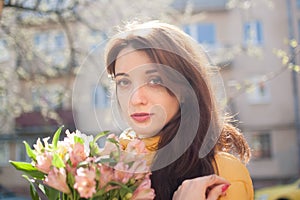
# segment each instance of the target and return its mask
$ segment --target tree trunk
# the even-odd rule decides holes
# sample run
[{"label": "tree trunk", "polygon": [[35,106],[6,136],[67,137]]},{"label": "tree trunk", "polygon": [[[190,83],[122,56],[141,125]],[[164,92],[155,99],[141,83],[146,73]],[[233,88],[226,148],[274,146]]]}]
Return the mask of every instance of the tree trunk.
[{"label": "tree trunk", "polygon": [[0,19],[1,19],[3,7],[4,5],[4,0],[0,0]]}]

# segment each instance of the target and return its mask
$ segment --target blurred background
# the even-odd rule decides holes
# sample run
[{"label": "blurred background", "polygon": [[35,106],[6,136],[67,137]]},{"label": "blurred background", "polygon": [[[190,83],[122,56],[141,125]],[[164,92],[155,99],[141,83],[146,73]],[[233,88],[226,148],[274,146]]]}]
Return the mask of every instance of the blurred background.
[{"label": "blurred background", "polygon": [[[78,129],[87,134],[97,134],[103,129],[118,129],[113,122],[110,114],[111,104],[109,97],[109,82],[102,79],[96,83],[85,77],[84,86],[74,97],[74,85],[83,65],[98,72],[94,76],[102,75],[103,69],[102,58],[96,53],[102,51],[106,41],[117,25],[125,21],[136,19],[146,20],[155,19],[177,25],[205,48],[214,63],[220,67],[227,96],[226,108],[238,120],[236,124],[245,135],[252,150],[252,159],[247,166],[252,177],[255,189],[288,182],[299,177],[300,169],[300,132],[299,103],[300,69],[299,65],[300,13],[300,0],[295,0],[131,0],[1,0],[0,5],[0,182],[1,188],[5,188],[19,195],[29,196],[29,185],[8,162],[10,160],[29,161],[22,141],[26,140],[31,146],[38,137],[43,138],[49,136],[62,124],[70,130]],[[94,115],[106,117],[96,119]],[[299,184],[295,187],[299,191]]]}]

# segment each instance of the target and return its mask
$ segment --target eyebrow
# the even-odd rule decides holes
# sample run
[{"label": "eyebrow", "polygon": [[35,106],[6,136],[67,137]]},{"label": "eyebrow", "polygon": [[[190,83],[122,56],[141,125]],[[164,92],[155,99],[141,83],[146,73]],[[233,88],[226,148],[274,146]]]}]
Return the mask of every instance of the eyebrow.
[{"label": "eyebrow", "polygon": [[117,73],[115,76],[115,77],[120,76],[130,76],[128,74],[124,73]]},{"label": "eyebrow", "polygon": [[151,69],[153,70],[148,70],[144,73],[148,74],[158,72],[158,70],[156,69]]},{"label": "eyebrow", "polygon": [[[148,70],[144,73],[149,74],[154,73],[159,71],[156,69],[150,69],[152,70]],[[126,73],[118,73],[115,75],[115,77],[120,76],[128,76],[126,77],[130,76]]]}]

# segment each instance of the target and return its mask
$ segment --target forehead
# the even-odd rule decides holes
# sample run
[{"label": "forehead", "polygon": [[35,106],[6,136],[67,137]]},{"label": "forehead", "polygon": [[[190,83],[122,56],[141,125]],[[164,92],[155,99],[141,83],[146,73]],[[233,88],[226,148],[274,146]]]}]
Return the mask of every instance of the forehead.
[{"label": "forehead", "polygon": [[124,73],[128,72],[132,70],[138,70],[145,69],[151,67],[153,68],[154,67],[153,62],[150,58],[146,53],[145,51],[140,50],[136,50],[129,48],[128,48],[121,50],[116,59],[115,66],[115,70],[116,74],[119,73]]}]

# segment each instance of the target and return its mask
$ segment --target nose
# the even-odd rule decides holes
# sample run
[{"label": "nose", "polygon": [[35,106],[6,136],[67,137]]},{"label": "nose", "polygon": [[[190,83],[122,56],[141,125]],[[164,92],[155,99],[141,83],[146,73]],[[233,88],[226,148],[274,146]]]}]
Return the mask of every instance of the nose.
[{"label": "nose", "polygon": [[138,86],[138,87],[134,89],[130,97],[130,102],[132,105],[136,105],[147,104],[148,100],[146,88],[145,86]]}]

